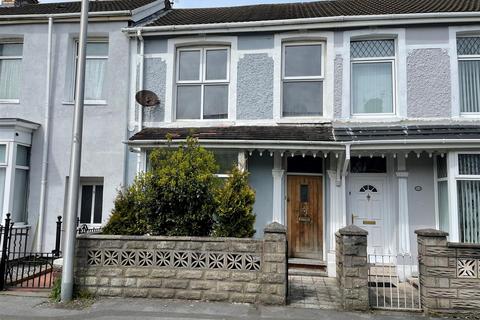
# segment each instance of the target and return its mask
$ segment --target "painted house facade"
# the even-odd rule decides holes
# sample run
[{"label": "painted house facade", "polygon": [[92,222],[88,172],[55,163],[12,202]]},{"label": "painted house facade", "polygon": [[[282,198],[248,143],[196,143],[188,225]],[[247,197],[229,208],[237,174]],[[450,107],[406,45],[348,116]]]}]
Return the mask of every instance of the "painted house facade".
[{"label": "painted house facade", "polygon": [[[69,168],[73,118],[74,84],[79,29],[80,2],[16,5],[4,2],[4,6],[0,8],[0,196],[0,218],[3,223],[7,213],[11,213],[15,225],[30,225],[29,250],[52,251],[55,241],[55,223],[58,216],[63,216],[65,203]],[[100,224],[107,221],[118,188],[127,182],[125,158],[128,151],[122,143],[127,137],[127,112],[130,91],[128,81],[130,75],[129,60],[130,43],[121,30],[151,16],[164,9],[164,1],[142,0],[126,1],[91,1],[87,54],[85,122],[83,152],[82,157],[80,202],[78,214],[81,223]]]},{"label": "painted house facade", "polygon": [[206,148],[213,150],[221,164],[220,176],[228,175],[228,168],[234,163],[250,171],[250,182],[256,193],[257,231],[273,220],[285,224],[288,230],[290,257],[323,261],[327,263],[329,276],[335,274],[335,232],[345,225],[355,224],[369,231],[369,252],[380,254],[416,254],[415,229],[438,228],[448,231],[452,241],[480,243],[480,23],[480,1],[426,0],[338,0],[336,1],[202,9],[168,9],[160,16],[139,26],[124,29],[132,44],[131,61],[131,93],[149,89],[158,95],[160,104],[155,107],[140,108],[131,94],[128,112],[129,147],[128,164],[131,173],[147,169],[149,150],[167,145],[166,134],[172,135],[174,143],[183,141],[192,132]]}]

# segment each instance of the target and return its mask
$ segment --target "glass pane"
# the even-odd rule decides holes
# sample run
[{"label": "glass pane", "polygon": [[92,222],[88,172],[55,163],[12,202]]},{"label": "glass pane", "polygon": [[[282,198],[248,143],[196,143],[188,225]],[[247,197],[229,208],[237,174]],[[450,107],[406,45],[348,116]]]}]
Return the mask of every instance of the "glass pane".
[{"label": "glass pane", "polygon": [[448,190],[448,182],[446,181],[439,181],[438,184],[438,198],[439,220],[439,224],[440,230],[444,231],[449,232],[449,213]]},{"label": "glass pane", "polygon": [[200,51],[179,51],[179,80],[187,81],[190,80],[200,80],[200,70],[199,72],[200,64]]},{"label": "glass pane", "polygon": [[177,102],[176,119],[200,119],[201,105],[201,86],[177,86]]},{"label": "glass pane", "polygon": [[106,42],[91,42],[87,43],[87,56],[108,56],[108,43]]},{"label": "glass pane", "polygon": [[359,158],[357,157],[352,157],[350,161],[351,161],[350,166],[350,173],[386,173],[387,169],[385,168],[387,167],[386,162],[386,158],[378,157],[372,157],[374,158],[366,157]]},{"label": "glass pane", "polygon": [[457,51],[458,55],[476,55],[480,54],[480,37],[460,37],[458,38],[457,39]]},{"label": "glass pane", "polygon": [[17,146],[16,165],[21,166],[29,166],[30,160],[30,149],[31,148],[20,145]]},{"label": "glass pane", "polygon": [[446,178],[448,175],[447,161],[446,157],[437,156],[437,178]]},{"label": "glass pane", "polygon": [[382,62],[380,63],[356,63],[352,65],[352,99],[353,113],[393,113],[393,97],[392,74],[392,62]]},{"label": "glass pane", "polygon": [[321,76],[322,70],[321,58],[322,58],[322,45],[300,45],[296,46],[285,46],[285,76],[288,77],[317,76]]},{"label": "glass pane", "polygon": [[0,145],[0,163],[6,163],[6,145]]},{"label": "glass pane", "polygon": [[3,209],[4,195],[5,187],[5,183],[6,169],[4,168],[0,168],[0,215],[4,214]]},{"label": "glass pane", "polygon": [[322,115],[323,107],[323,82],[319,81],[312,81],[310,82],[285,82],[283,86],[283,116],[318,116]]},{"label": "glass pane", "polygon": [[459,174],[462,175],[480,175],[480,154],[461,154],[458,156]]},{"label": "glass pane", "polygon": [[81,204],[80,219],[80,223],[91,223],[92,204],[93,194],[93,186],[89,185],[86,185],[82,186]]},{"label": "glass pane", "polygon": [[480,112],[480,60],[472,60],[470,61],[459,61],[459,84],[460,112]]},{"label": "glass pane", "polygon": [[203,119],[224,119],[228,118],[228,85],[217,85],[215,86],[205,86],[204,99],[204,109],[203,111],[204,115]]},{"label": "glass pane", "polygon": [[0,60],[0,99],[20,99],[20,93],[22,77],[22,59],[14,59],[12,60]]},{"label": "glass pane", "polygon": [[308,185],[300,185],[300,201],[303,202],[308,202]]},{"label": "glass pane", "polygon": [[95,193],[94,212],[94,223],[99,224],[102,222],[102,216],[103,196],[103,186],[98,184],[95,188]]},{"label": "glass pane", "polygon": [[0,44],[0,56],[15,56],[19,57],[23,55],[23,44],[5,43],[4,44]]},{"label": "glass pane", "polygon": [[287,168],[288,172],[303,173],[323,173],[323,160],[318,157],[314,158],[313,156],[308,156],[304,157],[300,156],[293,157],[287,157]]},{"label": "glass pane", "polygon": [[86,60],[85,87],[85,100],[105,100],[104,87],[105,76],[107,64],[107,59],[94,59],[90,58]]},{"label": "glass pane", "polygon": [[394,40],[367,40],[363,41],[352,41],[350,51],[351,49],[351,58],[361,58],[384,57],[391,57],[395,56],[395,44]]},{"label": "glass pane", "polygon": [[229,173],[234,165],[237,165],[238,161],[238,152],[228,151],[214,151],[214,155],[217,163],[219,166],[218,174],[225,174]]},{"label": "glass pane", "polygon": [[461,242],[474,243],[480,243],[480,181],[457,181],[458,191],[458,211],[460,220],[461,238]]},{"label": "glass pane", "polygon": [[206,80],[227,80],[227,70],[228,50],[224,49],[220,50],[206,50]]},{"label": "glass pane", "polygon": [[16,169],[15,172],[14,188],[13,211],[13,222],[27,222],[27,210],[28,188],[28,170]]}]

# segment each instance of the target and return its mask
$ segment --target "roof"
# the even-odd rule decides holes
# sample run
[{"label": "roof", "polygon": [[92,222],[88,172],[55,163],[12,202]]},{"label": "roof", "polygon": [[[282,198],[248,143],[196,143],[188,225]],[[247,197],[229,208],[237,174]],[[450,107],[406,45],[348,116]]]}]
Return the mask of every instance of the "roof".
[{"label": "roof", "polygon": [[231,140],[229,141],[242,140],[273,141],[334,141],[333,132],[331,126],[233,126],[229,127],[214,127],[192,128],[146,128],[141,131],[130,138],[130,141],[155,140],[165,140],[168,134],[173,140],[184,139],[189,136],[193,136],[203,140]]},{"label": "roof", "polygon": [[[33,15],[54,14],[77,13],[81,12],[81,1],[75,2],[48,3],[34,4],[30,4],[14,7],[0,7],[0,16],[17,15]],[[144,6],[156,1],[154,0],[112,0],[110,1],[90,1],[89,6],[89,12],[131,11]]]},{"label": "roof", "polygon": [[338,127],[334,129],[335,140],[340,142],[377,140],[407,140],[430,139],[480,139],[480,126],[476,125],[412,125],[410,126],[394,126],[372,127]]},{"label": "roof", "polygon": [[472,12],[480,12],[480,0],[338,0],[334,1],[321,1],[297,3],[256,5],[232,7],[186,9],[172,9],[147,26],[160,26],[206,24],[263,21],[329,17],[350,16],[387,15],[396,14]]},{"label": "roof", "polygon": [[340,143],[359,141],[380,141],[409,140],[413,141],[421,139],[480,139],[480,125],[422,125],[367,127],[333,127],[329,125],[303,126],[285,126],[241,126],[219,127],[185,128],[146,128],[128,139],[132,142],[153,141],[165,141],[169,135],[174,141],[185,139],[189,136],[194,136],[203,141],[215,140],[220,141],[263,141],[336,142]]}]

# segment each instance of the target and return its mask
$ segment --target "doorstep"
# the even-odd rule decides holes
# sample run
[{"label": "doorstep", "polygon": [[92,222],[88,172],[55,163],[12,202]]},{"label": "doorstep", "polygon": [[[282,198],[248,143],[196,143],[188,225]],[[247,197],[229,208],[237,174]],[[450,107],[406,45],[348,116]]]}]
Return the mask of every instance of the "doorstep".
[{"label": "doorstep", "polygon": [[325,261],[314,259],[293,258],[288,258],[288,275],[309,276],[315,276],[326,277],[328,276],[327,269],[327,264]]}]

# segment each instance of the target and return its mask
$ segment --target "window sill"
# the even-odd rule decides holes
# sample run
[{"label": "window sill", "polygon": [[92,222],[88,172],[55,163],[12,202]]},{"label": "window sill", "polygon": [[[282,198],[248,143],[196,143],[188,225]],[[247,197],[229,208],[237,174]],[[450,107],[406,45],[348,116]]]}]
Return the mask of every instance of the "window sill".
[{"label": "window sill", "polygon": [[469,119],[476,119],[480,118],[480,113],[460,113],[460,114],[459,118],[462,119],[460,118]]},{"label": "window sill", "polygon": [[20,104],[20,100],[18,99],[0,99],[0,104]]},{"label": "window sill", "polygon": [[284,118],[276,119],[275,121],[276,123],[281,124],[292,124],[311,123],[320,123],[331,122],[332,120],[331,118],[321,117],[282,117]]},{"label": "window sill", "polygon": [[[107,101],[103,100],[88,100],[84,102],[84,105],[90,105],[101,106],[105,106],[107,105]],[[61,103],[64,105],[73,105],[76,103],[72,101],[65,101]]]},{"label": "window sill", "polygon": [[392,122],[399,121],[403,120],[403,118],[397,115],[391,114],[386,115],[374,114],[367,114],[363,115],[351,115],[351,116],[348,120],[348,121],[369,122],[381,122],[388,121]]}]

